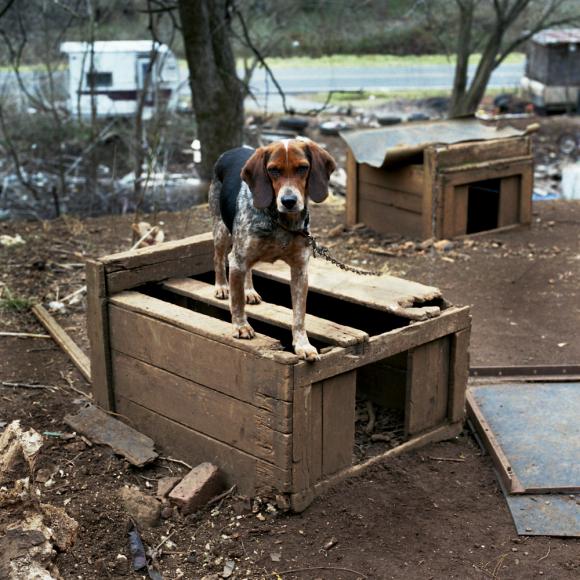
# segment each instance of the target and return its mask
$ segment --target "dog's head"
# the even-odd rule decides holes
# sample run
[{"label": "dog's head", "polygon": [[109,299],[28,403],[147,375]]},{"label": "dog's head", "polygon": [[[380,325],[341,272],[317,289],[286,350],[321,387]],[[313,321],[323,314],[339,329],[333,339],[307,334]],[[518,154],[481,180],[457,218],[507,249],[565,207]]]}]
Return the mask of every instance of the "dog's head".
[{"label": "dog's head", "polygon": [[253,195],[253,203],[256,208],[268,208],[275,201],[278,212],[286,214],[299,214],[306,206],[308,197],[315,202],[322,202],[328,195],[328,185],[329,177],[336,168],[336,164],[332,156],[316,143],[306,138],[276,142],[268,146],[258,148],[246,163],[242,170],[241,177],[248,185]]}]

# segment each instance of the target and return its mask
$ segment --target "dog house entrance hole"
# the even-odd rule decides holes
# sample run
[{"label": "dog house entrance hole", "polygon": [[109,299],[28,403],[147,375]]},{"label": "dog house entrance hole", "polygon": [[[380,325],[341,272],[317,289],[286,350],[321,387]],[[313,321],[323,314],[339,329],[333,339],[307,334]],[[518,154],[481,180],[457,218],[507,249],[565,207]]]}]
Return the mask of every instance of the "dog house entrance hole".
[{"label": "dog house entrance hole", "polygon": [[408,353],[404,352],[399,354],[357,369],[355,428],[355,437],[353,455],[355,464],[382,453],[403,443],[407,438],[405,431],[405,413]]},{"label": "dog house entrance hole", "polygon": [[468,187],[467,222],[466,234],[470,234],[483,231],[494,229],[498,227],[501,179],[490,179],[471,183]]}]

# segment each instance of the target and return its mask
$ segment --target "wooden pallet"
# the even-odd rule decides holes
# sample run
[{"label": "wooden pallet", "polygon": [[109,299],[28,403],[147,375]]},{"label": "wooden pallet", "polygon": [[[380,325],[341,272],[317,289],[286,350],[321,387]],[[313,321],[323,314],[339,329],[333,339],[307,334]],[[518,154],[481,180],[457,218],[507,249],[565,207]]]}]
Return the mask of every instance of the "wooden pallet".
[{"label": "wooden pallet", "polygon": [[153,438],[161,448],[189,462],[213,461],[247,495],[269,491],[288,495],[294,510],[302,510],[330,483],[365,468],[352,465],[356,392],[366,388],[366,396],[384,402],[386,393],[398,391],[404,401],[406,443],[384,454],[385,458],[428,442],[456,435],[461,428],[468,368],[469,310],[448,305],[438,289],[391,277],[360,278],[314,259],[311,263],[306,331],[321,353],[321,360],[312,364],[298,359],[291,350],[291,312],[288,268],[282,264],[262,265],[255,270],[255,285],[265,301],[247,307],[248,316],[258,335],[251,341],[233,339],[228,304],[214,297],[212,282],[213,245],[209,233],[145,249],[109,256],[88,265],[88,315],[94,399],[102,406],[129,418],[134,426]]}]

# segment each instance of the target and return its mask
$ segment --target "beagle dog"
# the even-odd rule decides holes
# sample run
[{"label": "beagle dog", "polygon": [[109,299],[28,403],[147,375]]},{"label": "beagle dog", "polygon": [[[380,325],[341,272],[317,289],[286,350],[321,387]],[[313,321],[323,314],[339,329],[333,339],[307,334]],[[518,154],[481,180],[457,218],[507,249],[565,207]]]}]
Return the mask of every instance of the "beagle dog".
[{"label": "beagle dog", "polygon": [[[307,268],[311,250],[307,236],[309,223],[308,201],[321,202],[328,196],[328,180],[336,166],[334,159],[321,147],[309,139],[283,140],[255,150],[243,147],[227,151],[217,160],[209,194],[209,203],[213,221],[215,282],[215,296],[222,299],[229,299],[235,338],[250,339],[256,336],[245,315],[245,303],[256,304],[262,300],[253,287],[252,268],[259,261],[273,262],[280,259],[290,265],[293,318],[292,336],[294,351],[301,358],[310,361],[319,360],[317,349],[310,344],[305,329],[306,302],[308,287]],[[229,287],[226,275],[226,255],[229,267]]]}]

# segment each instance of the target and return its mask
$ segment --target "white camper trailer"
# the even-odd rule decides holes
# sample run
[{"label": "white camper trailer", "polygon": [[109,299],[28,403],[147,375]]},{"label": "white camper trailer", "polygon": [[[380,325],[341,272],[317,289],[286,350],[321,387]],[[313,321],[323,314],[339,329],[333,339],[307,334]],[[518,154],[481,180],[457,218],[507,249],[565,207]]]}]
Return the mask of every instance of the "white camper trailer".
[{"label": "white camper trailer", "polygon": [[[118,116],[131,116],[136,113],[142,92],[147,84],[143,112],[143,118],[150,118],[155,108],[161,104],[165,104],[170,108],[175,108],[180,80],[178,63],[174,55],[166,45],[149,41],[98,41],[93,44],[82,42],[65,42],[61,44],[61,52],[67,54],[69,59],[68,92],[68,109],[74,115],[91,116],[93,98],[98,117]],[[150,63],[154,56],[154,64],[150,71]],[[146,83],[148,73],[150,78]]]}]

